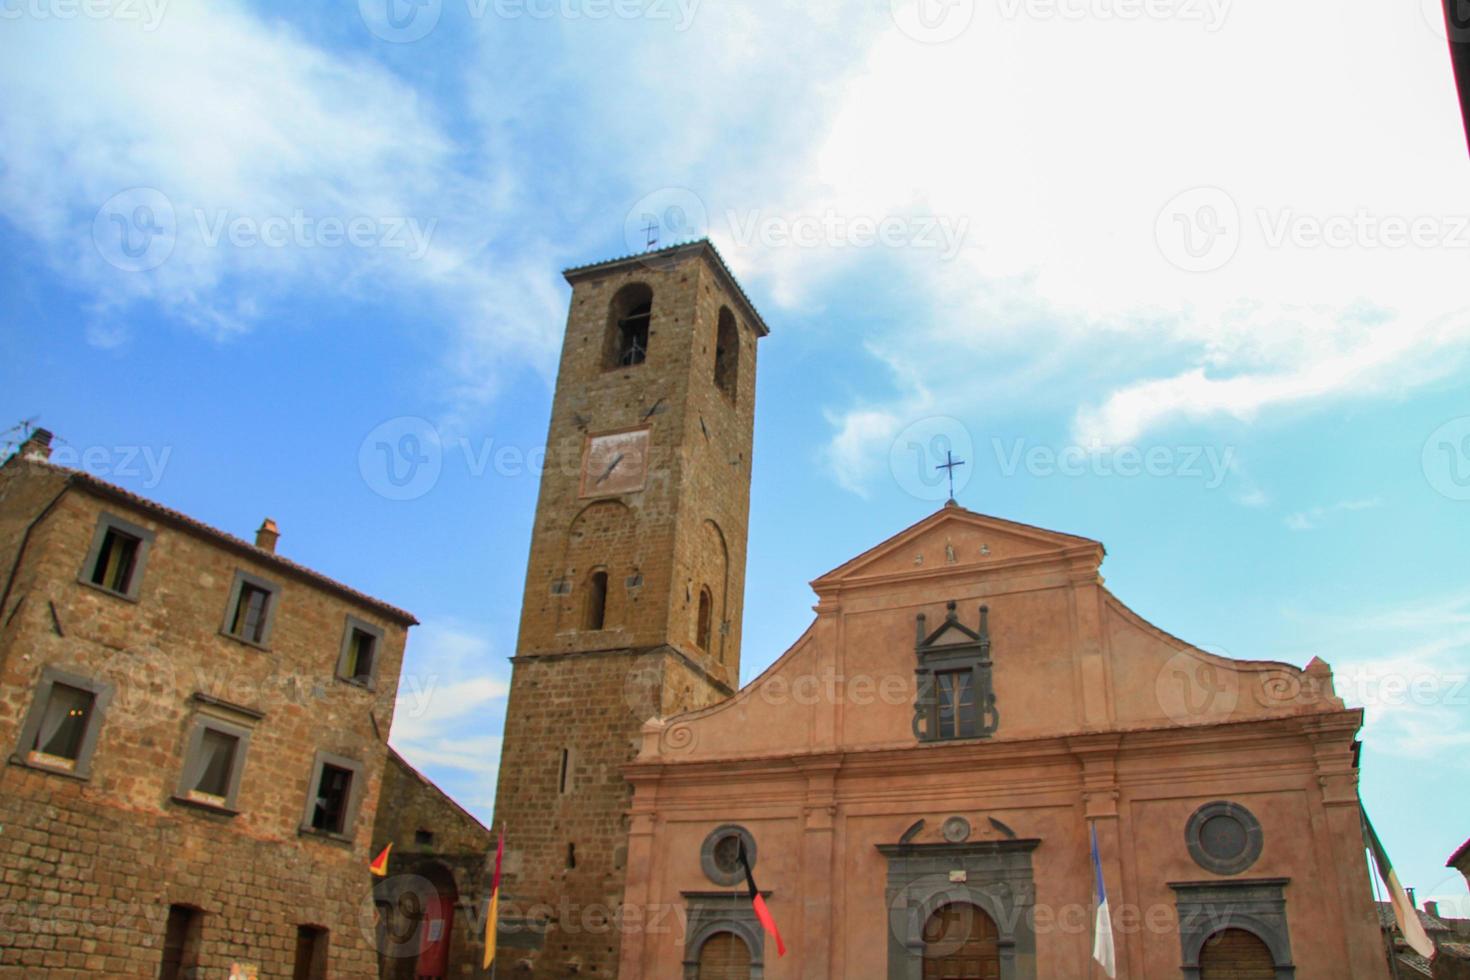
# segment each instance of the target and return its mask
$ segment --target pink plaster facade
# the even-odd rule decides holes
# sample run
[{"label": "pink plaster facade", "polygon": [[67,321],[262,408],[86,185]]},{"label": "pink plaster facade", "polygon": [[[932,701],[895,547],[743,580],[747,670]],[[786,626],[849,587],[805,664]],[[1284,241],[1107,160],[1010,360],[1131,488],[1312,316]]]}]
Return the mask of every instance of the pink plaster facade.
[{"label": "pink plaster facade", "polygon": [[[1279,891],[1290,953],[1278,949],[1277,975],[1309,980],[1387,977],[1359,828],[1354,742],[1363,715],[1334,696],[1330,668],[1315,659],[1305,670],[1275,662],[1230,660],[1200,650],[1148,624],[1102,586],[1100,543],[988,517],[951,505],[813,582],[816,620],[776,663],[727,702],[645,725],[641,753],[626,771],[633,788],[620,976],[669,978],[695,975],[688,907],[702,895],[743,889],[715,884],[701,870],[701,845],[714,828],[733,823],[748,829],[758,847],[755,874],[790,948],[780,959],[768,941],[751,975],[774,979],[914,977],[903,952],[885,845],[896,845],[922,819],[908,843],[943,864],[946,819],[964,817],[972,850],[1031,840],[1028,918],[1035,954],[1015,946],[1009,976],[1065,979],[1103,976],[1092,962],[1093,877],[1087,828],[1095,825],[1113,917],[1119,976],[1137,980],[1189,976],[1176,884],[1261,886]],[[991,737],[921,743],[914,733],[916,616],[924,613],[930,633],[944,621],[950,600],[960,623],[974,630],[986,605],[998,726]],[[1236,874],[1213,873],[1194,860],[1184,834],[1192,813],[1215,800],[1243,806],[1260,823],[1261,853]],[[991,887],[972,871],[954,892]]]}]

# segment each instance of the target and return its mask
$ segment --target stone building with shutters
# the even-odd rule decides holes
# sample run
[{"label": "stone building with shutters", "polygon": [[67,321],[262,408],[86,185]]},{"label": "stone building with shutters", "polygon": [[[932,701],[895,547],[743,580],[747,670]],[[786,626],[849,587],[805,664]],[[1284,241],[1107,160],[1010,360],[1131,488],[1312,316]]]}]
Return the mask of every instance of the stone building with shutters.
[{"label": "stone building with shutters", "polygon": [[372,886],[367,866],[403,649],[413,616],[276,554],[277,529],[267,520],[252,544],[89,475],[48,463],[49,434],[39,431],[0,467],[0,744],[7,758],[0,768],[0,977],[365,977],[377,974]]},{"label": "stone building with shutters", "polygon": [[[1375,978],[1387,976],[1360,833],[1356,739],[1363,715],[1334,696],[1329,666],[1233,660],[1208,653],[1147,623],[1103,587],[1101,543],[947,506],[812,583],[818,598],[813,625],[757,680],[738,690],[757,344],[767,328],[713,246],[704,240],[566,271],[572,294],[550,424],[507,715],[495,824],[506,828],[506,875],[497,967],[503,977],[982,979],[1093,978],[1093,830],[1114,918],[1118,977],[1222,980]],[[738,857],[742,845],[790,949],[779,958],[756,919]]]}]

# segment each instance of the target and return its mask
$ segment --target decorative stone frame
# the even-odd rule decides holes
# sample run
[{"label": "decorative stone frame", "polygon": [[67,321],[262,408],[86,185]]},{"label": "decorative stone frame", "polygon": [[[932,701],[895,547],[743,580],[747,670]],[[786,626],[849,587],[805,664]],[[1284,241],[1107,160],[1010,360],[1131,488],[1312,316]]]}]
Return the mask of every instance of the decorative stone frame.
[{"label": "decorative stone frame", "polygon": [[[133,602],[138,601],[148,555],[157,533],[151,530],[104,511],[99,516],[91,543],[78,575],[78,581],[82,584],[105,594]],[[115,530],[139,540],[128,588],[124,593],[92,581],[93,573],[108,531]]]},{"label": "decorative stone frame", "polygon": [[[981,606],[978,632],[959,623],[955,601],[949,601],[944,623],[932,633],[926,634],[926,616],[921,613],[916,616],[916,695],[912,728],[915,737],[922,742],[990,737],[997,730],[999,718],[992,682],[987,606]],[[939,706],[936,690],[936,673],[970,670],[975,700],[975,734],[966,736],[958,734],[942,737],[938,734]]]},{"label": "decorative stone frame", "polygon": [[[1190,855],[1201,868],[1222,875],[1236,875],[1246,870],[1258,860],[1263,847],[1263,831],[1257,818],[1243,805],[1229,801],[1214,801],[1201,806],[1189,819],[1185,831],[1185,839]],[[1202,833],[1205,824],[1212,819],[1221,817],[1231,818],[1241,825],[1246,841],[1244,849],[1234,858],[1220,858],[1208,853],[1203,844]]]},{"label": "decorative stone frame", "polygon": [[[699,969],[699,956],[705,941],[722,932],[732,932],[745,943],[750,952],[750,980],[763,980],[764,932],[756,916],[749,896],[744,892],[692,892],[682,892],[688,917],[682,975],[685,980],[697,980]],[[762,891],[762,897],[769,897],[770,892]]]},{"label": "decorative stone frame", "polygon": [[[318,750],[315,755],[308,785],[300,830],[302,835],[344,842],[352,842],[358,813],[365,788],[365,768],[360,761]],[[343,826],[340,832],[321,830],[312,826],[317,792],[324,764],[351,771],[352,779],[344,811]]]},{"label": "decorative stone frame", "polygon": [[720,869],[715,859],[715,849],[721,841],[730,836],[738,836],[744,844],[747,860],[753,870],[758,859],[755,839],[747,829],[742,826],[734,824],[725,824],[716,828],[705,837],[700,850],[700,862],[702,870],[706,877],[716,885],[725,886],[733,886],[745,883],[744,869],[737,868],[730,873]]},{"label": "decorative stone frame", "polygon": [[[376,689],[376,680],[384,643],[385,632],[382,628],[347,613],[335,674],[338,680],[372,691]],[[352,640],[355,631],[361,631],[373,637],[374,642],[371,668],[365,682],[348,673],[350,659],[352,655]]]},{"label": "decorative stone frame", "polygon": [[[233,816],[238,813],[238,794],[248,754],[252,730],[246,723],[264,717],[258,712],[234,706],[196,693],[194,700],[205,708],[195,713],[190,725],[174,800],[179,803]],[[208,729],[237,738],[237,747],[230,774],[228,789],[223,805],[219,805],[190,796],[191,786],[198,778],[198,755],[205,733]],[[238,716],[239,721],[231,721],[219,715],[227,711]]]},{"label": "decorative stone frame", "polygon": [[1235,928],[1250,932],[1266,945],[1273,959],[1276,980],[1295,980],[1295,968],[1292,962],[1284,889],[1290,883],[1290,878],[1265,878],[1228,881],[1172,882],[1179,920],[1183,979],[1197,980],[1201,977],[1200,954],[1209,938],[1224,929]]},{"label": "decorative stone frame", "polygon": [[923,930],[932,913],[948,903],[965,902],[982,909],[997,925],[1002,980],[1036,980],[1036,943],[1033,914],[1035,898],[1031,853],[1042,843],[1038,838],[946,844],[909,844],[877,845],[889,863],[885,896],[888,910],[888,980],[922,980],[925,946]]},{"label": "decorative stone frame", "polygon": [[[43,667],[15,751],[11,757],[11,762],[43,771],[85,780],[89,778],[91,761],[96,749],[107,707],[114,693],[114,686],[107,682],[72,673],[50,665]],[[50,765],[30,759],[30,746],[34,743],[52,693],[52,687],[58,683],[91,693],[94,697],[91,714],[74,763],[70,768]]]},{"label": "decorative stone frame", "polygon": [[[244,644],[262,649],[268,649],[282,593],[281,587],[277,583],[238,569],[233,580],[220,630],[221,634],[231,639]],[[243,587],[246,583],[269,592],[269,599],[266,606],[265,621],[259,642],[232,632],[231,627]]]}]

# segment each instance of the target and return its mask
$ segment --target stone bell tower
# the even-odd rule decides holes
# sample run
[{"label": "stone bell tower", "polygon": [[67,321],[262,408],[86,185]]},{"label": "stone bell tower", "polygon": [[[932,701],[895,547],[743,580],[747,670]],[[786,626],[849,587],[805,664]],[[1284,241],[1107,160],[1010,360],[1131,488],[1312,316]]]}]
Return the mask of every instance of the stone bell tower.
[{"label": "stone bell tower", "polygon": [[506,831],[503,931],[497,956],[500,975],[545,977],[616,976],[620,933],[615,917],[622,898],[630,789],[620,769],[636,755],[643,722],[723,700],[738,686],[752,448],[757,341],[769,331],[711,243],[702,241],[567,270],[573,290],[553,405],[509,698],[494,821]]}]

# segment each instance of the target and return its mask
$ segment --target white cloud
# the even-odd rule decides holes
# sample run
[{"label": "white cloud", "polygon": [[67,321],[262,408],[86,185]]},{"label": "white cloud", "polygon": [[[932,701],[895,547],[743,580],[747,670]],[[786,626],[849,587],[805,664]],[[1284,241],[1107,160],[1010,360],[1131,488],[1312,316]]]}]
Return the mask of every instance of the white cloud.
[{"label": "white cloud", "polygon": [[[423,322],[448,327],[447,361],[461,397],[483,397],[510,366],[528,362],[548,371],[554,360],[562,303],[555,293],[550,250],[534,240],[518,241],[513,263],[489,257],[495,222],[516,200],[493,176],[479,179],[430,103],[393,72],[362,57],[328,52],[284,23],[253,14],[233,0],[175,0],[155,31],[121,20],[6,19],[7,56],[0,60],[0,83],[8,93],[0,112],[0,213],[35,240],[42,254],[63,277],[93,294],[89,340],[104,347],[124,343],[139,304],[154,304],[175,319],[214,336],[232,336],[270,319],[297,320],[305,292],[373,302],[395,297],[424,310]],[[116,267],[124,229],[138,242],[166,240],[173,229],[173,250],[153,268],[131,272]],[[149,217],[140,219],[131,196],[121,203],[120,225],[100,210],[116,193],[151,188]],[[163,235],[145,239],[143,227],[161,228]]]},{"label": "white cloud", "polygon": [[1369,499],[1345,500],[1326,506],[1319,505],[1290,514],[1284,519],[1284,523],[1290,530],[1297,531],[1313,530],[1319,527],[1328,519],[1336,514],[1366,510],[1380,506],[1382,502],[1378,497]]},{"label": "white cloud", "polygon": [[401,676],[390,741],[410,762],[437,774],[446,769],[460,770],[492,792],[499,761],[504,702],[509,690],[508,676],[485,671],[486,665],[501,663],[484,632],[453,621],[422,624],[413,631]]},{"label": "white cloud", "polygon": [[[964,250],[952,264],[913,250],[889,257],[882,271],[915,302],[907,316],[868,341],[894,375],[892,400],[858,399],[835,415],[832,459],[848,484],[854,455],[882,456],[882,432],[846,418],[902,411],[920,374],[945,412],[993,419],[1017,407],[990,387],[1020,363],[1044,386],[1040,393],[1075,410],[1072,438],[1081,445],[1130,443],[1173,424],[1252,419],[1284,406],[1398,392],[1455,371],[1470,343],[1470,316],[1456,283],[1470,248],[1463,189],[1463,151],[1442,44],[1413,6],[1338,7],[1329,12],[1236,4],[1216,32],[1190,22],[1027,18],[987,4],[969,33],[947,46],[922,46],[894,33],[874,44],[865,69],[790,184],[811,190],[791,208],[880,215],[922,209],[971,222]],[[1228,229],[1238,243],[1233,259],[1211,272],[1188,271],[1171,263],[1175,242],[1156,227],[1174,195],[1194,187],[1219,187],[1239,216]],[[840,258],[790,249],[762,260],[783,283],[778,296],[803,297],[802,271]],[[1395,245],[1397,231],[1418,221],[1429,245]],[[1384,54],[1366,62],[1355,53],[1367,48]],[[1313,231],[1335,244],[1311,244]]]},{"label": "white cloud", "polygon": [[1470,764],[1470,671],[1470,593],[1459,592],[1373,609],[1356,608],[1345,614],[1298,616],[1306,630],[1317,636],[1323,650],[1330,650],[1336,692],[1350,706],[1363,707],[1365,714],[1364,739],[1377,749],[1404,760],[1434,760],[1435,765],[1460,770]]}]

